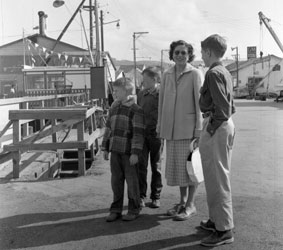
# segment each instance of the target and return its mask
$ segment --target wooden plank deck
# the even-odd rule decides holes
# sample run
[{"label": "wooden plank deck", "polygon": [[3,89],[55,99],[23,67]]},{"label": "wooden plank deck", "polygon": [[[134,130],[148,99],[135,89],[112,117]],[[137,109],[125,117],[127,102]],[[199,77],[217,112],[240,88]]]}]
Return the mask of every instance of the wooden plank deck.
[{"label": "wooden plank deck", "polygon": [[[0,182],[11,181],[30,181],[45,180],[49,178],[53,178],[57,172],[60,167],[60,163],[59,159],[61,159],[64,150],[58,150],[57,152],[47,151],[39,151],[39,147],[37,150],[32,151],[28,151],[22,154],[20,164],[20,169],[19,178],[13,180],[13,164],[12,160],[10,160],[0,163]],[[72,129],[64,141],[69,142],[75,141],[77,137],[77,133],[75,129]],[[52,136],[47,137],[43,138],[38,142],[48,143],[52,143]],[[103,134],[103,129],[97,129],[94,133],[96,137],[101,137]],[[58,143],[65,137],[65,133],[61,131],[57,135]],[[84,137],[86,141],[92,140],[94,135],[90,135],[85,132]]]}]

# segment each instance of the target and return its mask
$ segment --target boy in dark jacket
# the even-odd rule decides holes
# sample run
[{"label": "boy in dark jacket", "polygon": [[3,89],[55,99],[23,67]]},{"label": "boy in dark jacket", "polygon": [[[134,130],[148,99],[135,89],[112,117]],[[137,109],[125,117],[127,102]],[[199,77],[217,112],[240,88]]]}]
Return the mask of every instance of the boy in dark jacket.
[{"label": "boy in dark jacket", "polygon": [[121,217],[123,208],[124,188],[125,181],[127,182],[128,190],[128,213],[122,217],[123,220],[128,221],[132,221],[138,217],[140,210],[140,199],[138,173],[138,158],[142,151],[144,140],[144,114],[142,109],[136,104],[132,94],[134,86],[131,80],[128,78],[123,77],[116,80],[113,84],[113,95],[115,100],[110,108],[105,131],[102,143],[102,151],[104,151],[104,159],[108,160],[109,151],[111,154],[110,158],[111,178],[111,185],[113,193],[113,201],[110,208],[110,213],[106,220],[108,223],[114,221]]},{"label": "boy in dark jacket", "polygon": [[148,205],[152,208],[156,208],[160,207],[160,195],[162,187],[161,167],[160,160],[161,139],[157,135],[156,128],[158,117],[158,108],[159,92],[156,86],[157,82],[160,77],[159,74],[159,70],[155,67],[148,67],[142,72],[143,78],[143,90],[139,92],[137,100],[138,105],[140,105],[144,112],[145,116],[145,123],[146,127],[145,132],[145,140],[141,160],[139,163],[139,178],[140,188],[141,206],[145,206],[145,201],[147,190],[147,174],[148,160],[150,155],[150,162],[152,175],[151,180],[151,190],[150,199],[153,201]]}]

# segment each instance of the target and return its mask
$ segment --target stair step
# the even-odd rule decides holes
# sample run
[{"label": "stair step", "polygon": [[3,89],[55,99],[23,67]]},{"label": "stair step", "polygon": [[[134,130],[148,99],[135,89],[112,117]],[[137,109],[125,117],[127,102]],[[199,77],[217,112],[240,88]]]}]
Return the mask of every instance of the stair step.
[{"label": "stair step", "polygon": [[[61,162],[61,171],[78,170],[78,159],[62,159]],[[86,158],[85,163],[86,166],[86,170],[90,168],[92,164],[92,160],[90,158]]]},{"label": "stair step", "polygon": [[[63,154],[63,158],[66,159],[71,159],[78,158],[78,151],[76,150],[64,150]],[[87,158],[91,158],[91,151],[92,150],[88,149],[86,150],[85,151],[85,157]]]},{"label": "stair step", "polygon": [[61,178],[67,178],[78,177],[78,171],[76,170],[71,170],[67,171],[60,171],[59,176]]}]

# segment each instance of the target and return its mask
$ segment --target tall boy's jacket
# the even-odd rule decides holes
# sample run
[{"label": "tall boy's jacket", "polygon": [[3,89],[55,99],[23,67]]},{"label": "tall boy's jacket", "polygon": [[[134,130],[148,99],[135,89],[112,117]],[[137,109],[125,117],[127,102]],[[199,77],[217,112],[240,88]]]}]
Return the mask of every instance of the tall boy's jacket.
[{"label": "tall boy's jacket", "polygon": [[138,95],[137,100],[138,105],[142,107],[143,110],[145,115],[145,119],[146,133],[147,135],[156,134],[156,128],[158,117],[158,108],[159,92],[157,88],[152,89],[140,91]]},{"label": "tall boy's jacket", "polygon": [[144,121],[144,114],[142,109],[136,104],[132,98],[125,103],[118,102],[114,102],[110,108],[108,118],[107,118],[105,131],[102,143],[102,150],[105,150],[109,152],[113,152],[125,154],[139,154],[142,152],[144,140],[144,132],[145,128]]},{"label": "tall boy's jacket", "polygon": [[209,123],[207,127],[208,132],[213,135],[217,129],[223,122],[228,120],[235,112],[235,108],[233,100],[233,89],[232,78],[230,74],[227,69],[223,66],[221,62],[219,62],[211,65],[205,76],[205,80],[203,86],[201,90],[200,104],[200,108],[202,112],[210,112],[211,114]]}]

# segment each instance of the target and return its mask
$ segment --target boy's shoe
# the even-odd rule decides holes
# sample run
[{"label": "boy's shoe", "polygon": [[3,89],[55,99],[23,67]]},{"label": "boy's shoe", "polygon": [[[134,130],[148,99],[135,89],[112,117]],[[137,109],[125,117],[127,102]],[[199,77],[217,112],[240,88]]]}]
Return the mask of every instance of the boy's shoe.
[{"label": "boy's shoe", "polygon": [[108,222],[112,222],[118,219],[122,216],[121,213],[118,213],[112,212],[106,217],[106,221]]},{"label": "boy's shoe", "polygon": [[200,227],[205,230],[214,231],[212,232],[216,231],[215,223],[213,222],[209,219],[208,220],[204,220],[200,222]]},{"label": "boy's shoe", "polygon": [[172,208],[168,209],[166,214],[169,216],[174,216],[182,212],[184,208],[184,205],[178,204],[177,204]]},{"label": "boy's shoe", "polygon": [[213,232],[210,236],[202,240],[200,244],[204,246],[213,247],[220,246],[220,245],[232,243],[234,240],[233,234],[231,229],[226,231],[217,231]]},{"label": "boy's shoe", "polygon": [[145,207],[145,199],[144,198],[140,198],[140,206],[141,208]]},{"label": "boy's shoe", "polygon": [[196,215],[197,211],[196,212],[196,207],[194,206],[191,208],[184,208],[184,210],[180,213],[175,216],[174,220],[179,221],[183,221],[188,219],[195,215]]},{"label": "boy's shoe", "polygon": [[125,221],[132,221],[136,219],[139,215],[139,214],[128,213],[125,215],[123,215],[122,220]]},{"label": "boy's shoe", "polygon": [[151,203],[149,205],[150,208],[159,208],[160,206],[160,200],[156,199],[153,199]]}]

